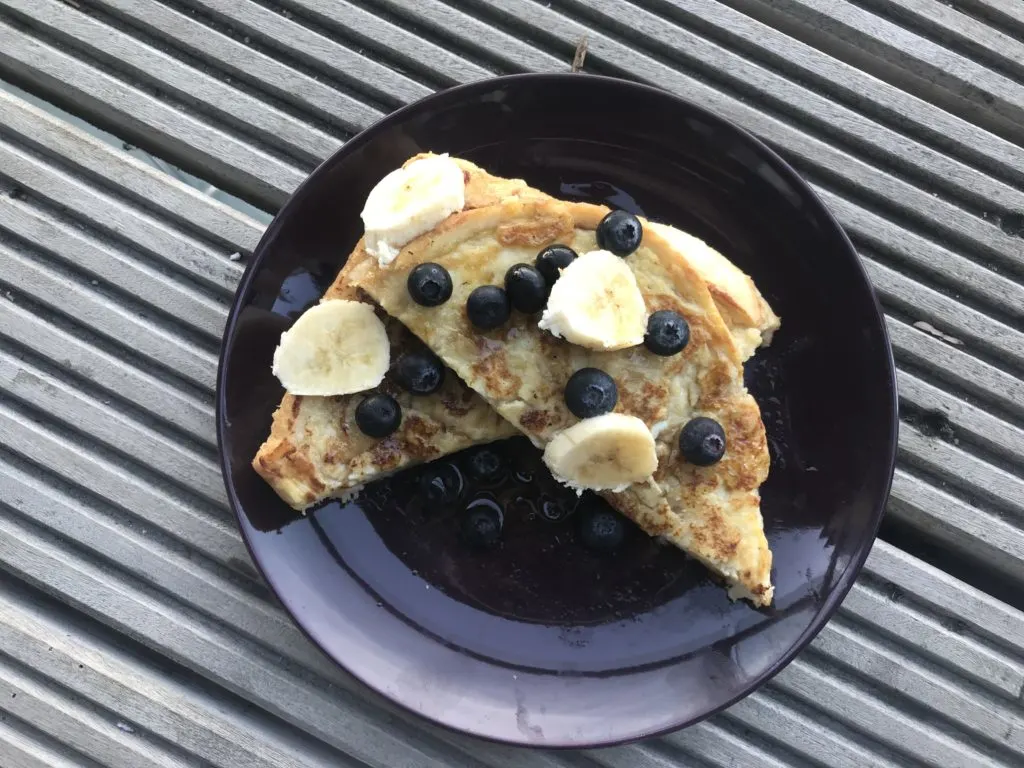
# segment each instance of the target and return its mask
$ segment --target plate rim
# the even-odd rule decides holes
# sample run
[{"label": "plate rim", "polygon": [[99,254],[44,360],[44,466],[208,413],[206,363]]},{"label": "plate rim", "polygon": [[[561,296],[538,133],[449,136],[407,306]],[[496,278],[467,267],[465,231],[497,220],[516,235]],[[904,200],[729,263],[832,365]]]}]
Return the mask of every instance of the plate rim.
[{"label": "plate rim", "polygon": [[[400,708],[402,712],[455,733],[502,745],[556,750],[601,748],[628,744],[682,730],[722,712],[761,688],[795,659],[824,628],[848,594],[874,546],[889,498],[897,460],[899,427],[897,374],[889,330],[877,293],[862,260],[839,221],[812,187],[793,167],[759,137],[729,119],[672,92],[655,86],[615,77],[567,72],[563,73],[522,73],[481,79],[442,90],[398,108],[359,132],[316,166],[280,207],[258,242],[234,292],[219,350],[215,394],[215,414],[218,458],[228,502],[255,568],[287,613],[290,620],[321,654],[362,686]],[[837,578],[821,608],[794,642],[741,692],[700,715],[654,731],[621,736],[600,741],[540,743],[464,730],[443,720],[419,712],[365,680],[359,673],[325,650],[301,622],[262,561],[243,524],[241,507],[230,480],[228,456],[225,447],[227,366],[226,355],[236,331],[243,297],[248,295],[268,251],[292,210],[302,202],[313,179],[347,154],[377,139],[380,132],[422,110],[498,89],[507,84],[567,84],[584,79],[607,87],[633,90],[648,97],[664,99],[733,131],[774,166],[814,206],[816,214],[833,230],[868,291],[877,327],[881,331],[888,384],[889,448],[886,460],[884,491],[876,502],[869,525],[870,538]]]}]

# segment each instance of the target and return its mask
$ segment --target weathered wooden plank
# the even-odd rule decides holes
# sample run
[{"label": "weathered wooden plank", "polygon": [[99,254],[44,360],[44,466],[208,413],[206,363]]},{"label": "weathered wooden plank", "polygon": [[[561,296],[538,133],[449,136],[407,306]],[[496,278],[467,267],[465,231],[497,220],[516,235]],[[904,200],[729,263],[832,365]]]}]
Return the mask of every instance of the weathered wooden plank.
[{"label": "weathered wooden plank", "polygon": [[186,168],[203,169],[204,175],[216,179],[229,190],[242,192],[247,198],[271,207],[279,205],[306,175],[303,171],[272,156],[218,127],[214,127],[150,94],[82,61],[50,44],[31,38],[8,24],[0,22],[0,46],[6,53],[0,64],[0,73],[20,83],[42,89],[99,124],[113,127],[124,137],[141,143]]},{"label": "weathered wooden plank", "polygon": [[[1003,136],[1019,142],[1021,137],[1021,117],[1024,113],[1024,86],[919,34],[913,29],[895,24],[853,3],[835,3],[828,0],[766,0],[763,4],[778,13],[785,14],[799,29],[798,36],[815,41],[817,45],[879,77],[946,107]],[[749,0],[730,0],[730,4],[755,13]]]},{"label": "weathered wooden plank", "polygon": [[46,414],[51,419],[87,434],[106,448],[131,457],[170,480],[180,482],[187,477],[187,487],[209,503],[226,507],[227,501],[219,464],[208,454],[201,455],[178,440],[140,424],[118,408],[88,396],[57,377],[0,349],[0,392]]},{"label": "weathered wooden plank", "polygon": [[347,132],[356,133],[384,116],[381,111],[304,73],[290,67],[245,43],[206,25],[187,14],[170,8],[153,0],[102,0],[95,5],[149,33],[174,44],[210,63],[237,80],[249,83],[258,88],[261,95],[266,94],[309,111],[319,120],[338,126]]},{"label": "weathered wooden plank", "polygon": [[1019,29],[1024,30],[1024,8],[1014,0],[958,0],[957,7],[974,15],[1011,29]]},{"label": "weathered wooden plank", "polygon": [[[142,729],[183,748],[197,763],[232,768],[243,765],[255,768],[314,768],[325,765],[356,765],[342,754],[304,743],[294,731],[284,731],[268,719],[245,711],[236,703],[197,688],[195,682],[176,682],[160,670],[93,636],[70,617],[45,613],[22,596],[0,585],[0,621],[8,657],[63,686],[60,694],[65,701],[73,697],[116,713],[132,712],[131,729]],[[113,726],[126,734],[126,723],[119,719]]]},{"label": "weathered wooden plank", "polygon": [[1024,570],[1024,532],[1018,523],[999,517],[973,506],[902,469],[897,469],[893,480],[892,491],[887,510],[889,515],[911,526],[924,536],[941,543],[953,554],[967,554],[976,562],[1018,583]]},{"label": "weathered wooden plank", "polygon": [[978,507],[989,508],[1018,525],[1024,525],[1024,480],[1008,471],[989,464],[939,437],[929,437],[913,426],[902,424],[900,435],[900,455],[908,465],[921,469],[938,478],[941,483],[965,493]]},{"label": "weathered wooden plank", "polygon": [[8,695],[3,707],[14,716],[30,722],[38,729],[104,765],[135,766],[139,768],[177,768],[184,766],[197,767],[195,760],[188,760],[180,751],[159,745],[148,739],[129,722],[114,719],[83,704],[65,697],[57,686],[41,678],[38,674],[12,662],[6,655],[0,655],[0,684]]},{"label": "weathered wooden plank", "polygon": [[964,629],[953,620],[953,625],[963,631],[967,630],[1005,648],[1005,653],[1019,660],[1024,659],[1024,614],[979,590],[969,586],[936,567],[922,562],[905,552],[883,541],[877,541],[864,568],[870,576],[899,586],[899,594],[912,600],[942,620],[956,619],[967,625]]},{"label": "weathered wooden plank", "polygon": [[61,41],[73,42],[76,48],[115,71],[143,79],[166,97],[200,108],[242,135],[250,136],[277,152],[289,152],[299,164],[315,163],[341,145],[341,138],[328,134],[245,92],[232,87],[184,63],[170,55],[56,0],[6,0],[8,7],[32,21],[35,33]]},{"label": "weathered wooden plank", "polygon": [[728,719],[735,718],[743,727],[761,732],[768,738],[805,758],[811,765],[826,764],[832,768],[895,768],[904,764],[903,758],[882,746],[870,736],[847,727],[839,720],[830,718],[813,705],[802,704],[799,700],[784,694],[777,685],[768,684],[763,694],[748,697],[732,707],[722,716]]},{"label": "weathered wooden plank", "polygon": [[247,552],[239,537],[233,520],[228,520],[227,515],[179,497],[166,487],[158,487],[139,475],[138,470],[113,457],[83,450],[82,446],[29,420],[3,402],[0,406],[0,444],[8,446],[29,461],[53,469],[63,479],[87,490],[140,521],[155,526],[173,539],[186,543],[198,552],[228,568],[241,569],[246,576],[253,574]]},{"label": "weathered wooden plank", "polygon": [[[855,205],[833,191],[818,186],[814,189],[841,221],[854,240],[866,243],[876,252],[883,253],[898,264],[904,264],[917,272],[930,273],[946,286],[955,286],[957,291],[972,295],[976,301],[991,305],[993,309],[1003,312],[1018,320],[1024,317],[1024,286],[937,242],[929,236],[904,229],[885,217]],[[1024,251],[1014,242],[1013,248],[1019,259]]]},{"label": "weathered wooden plank", "polygon": [[327,27],[363,41],[397,59],[401,66],[407,66],[442,87],[484,78],[498,73],[490,70],[460,55],[434,43],[413,31],[406,30],[364,9],[360,4],[343,0],[285,0],[286,7]]},{"label": "weathered wooden plank", "polygon": [[902,756],[903,763],[930,765],[939,768],[970,768],[1006,766],[1010,763],[990,757],[968,742],[956,740],[949,731],[909,716],[899,701],[881,696],[871,687],[860,684],[855,675],[826,665],[808,654],[806,663],[788,667],[777,677],[777,686],[789,694],[813,705],[823,713],[855,729],[870,733],[874,738]]},{"label": "weathered wooden plank", "polygon": [[[659,6],[659,11],[717,39],[728,41],[738,52],[766,63],[779,72],[828,94],[829,100],[855,108],[848,119],[830,106],[825,124],[835,124],[835,133],[873,157],[884,156],[887,166],[911,172],[937,188],[953,188],[962,199],[982,208],[999,202],[1011,210],[1020,191],[999,183],[978,168],[1002,178],[1024,180],[1024,147],[991,134],[970,121],[938,107],[927,100],[878,79],[830,54],[805,42],[764,20],[780,18],[778,14],[771,16],[772,4],[746,0],[667,0]],[[802,114],[802,120],[816,119]]]},{"label": "weathered wooden plank", "polygon": [[911,405],[917,412],[926,411],[942,413],[953,430],[954,440],[966,435],[970,441],[997,454],[1006,461],[1014,462],[1024,454],[1024,430],[1002,419],[975,405],[970,404],[923,379],[899,369],[897,373],[899,394],[902,401]]},{"label": "weathered wooden plank", "polygon": [[0,752],[9,762],[9,768],[103,768],[99,764],[73,751],[55,740],[49,739],[35,729],[5,713],[0,719]]},{"label": "weathered wooden plank", "polygon": [[[1024,369],[1024,333],[1012,326],[964,304],[939,291],[917,282],[902,273],[871,258],[864,258],[865,267],[875,289],[884,304],[912,317],[916,323],[923,321],[959,340],[965,348],[982,352]],[[861,248],[862,257],[867,256]]]},{"label": "weathered wooden plank", "polygon": [[897,361],[913,365],[939,380],[947,382],[974,396],[981,398],[991,407],[1005,410],[1017,418],[1024,416],[1024,381],[992,365],[973,357],[952,343],[939,339],[934,335],[892,317],[887,317],[887,324]]},{"label": "weathered wooden plank", "polygon": [[[0,90],[0,112],[3,116],[4,130],[21,144],[44,153],[61,165],[115,192],[145,210],[155,210],[172,225],[194,232],[230,252],[251,253],[263,231],[262,225],[231,207],[197,191],[127,153],[100,140],[77,127],[11,94]],[[227,281],[215,278],[205,272],[199,274],[200,281],[213,279],[214,284],[233,287],[241,271],[240,267],[227,265],[232,271]],[[161,258],[173,257],[175,250],[161,248]],[[200,263],[208,272],[215,262],[205,259]],[[31,189],[38,191],[40,180],[32,176]],[[5,170],[9,167],[12,158],[5,158]]]},{"label": "weathered wooden plank", "polygon": [[[828,623],[812,644],[815,654],[821,653],[837,664],[850,670],[852,677],[868,680],[886,692],[899,695],[924,704],[932,712],[953,722],[959,723],[968,731],[989,742],[994,764],[1000,756],[1005,760],[1024,759],[1024,732],[1015,727],[1023,722],[1015,698],[1008,702],[989,695],[977,687],[948,677],[942,668],[906,654],[899,645],[868,633],[838,618]],[[915,745],[915,754],[928,754]],[[971,744],[987,752],[986,746]]]},{"label": "weathered wooden plank", "polygon": [[6,175],[23,188],[32,190],[32,194],[79,216],[114,239],[128,242],[148,257],[195,278],[226,296],[232,291],[241,273],[241,266],[229,260],[230,250],[215,248],[194,239],[178,229],[149,215],[145,211],[91,185],[12,145],[0,142],[0,157]]},{"label": "weathered wooden plank", "polygon": [[852,617],[875,630],[911,647],[919,656],[958,673],[1015,703],[1024,687],[1024,660],[1011,657],[982,643],[968,639],[935,618],[914,610],[902,601],[893,601],[890,596],[858,583],[849,594],[843,604],[840,614]]},{"label": "weathered wooden plank", "polygon": [[212,340],[219,340],[227,314],[226,301],[212,298],[143,261],[138,260],[113,243],[88,236],[73,224],[57,217],[51,211],[5,196],[0,198],[0,228],[60,259],[68,258],[75,267],[85,272],[89,280],[101,281],[106,286],[131,285],[134,297],[149,307],[175,317],[180,325],[202,333]]},{"label": "weathered wooden plank", "polygon": [[274,12],[249,0],[185,0],[188,5],[231,25],[238,32],[249,35],[275,49],[286,51],[288,55],[326,74],[344,85],[393,107],[424,97],[431,92],[428,87],[401,73],[394,71],[373,58],[336,42],[304,25],[292,21],[288,15]]},{"label": "weathered wooden plank", "polygon": [[50,360],[63,369],[95,386],[112,401],[125,402],[155,418],[175,427],[191,438],[210,446],[215,446],[212,397],[201,399],[170,384],[162,377],[133,367],[120,358],[63,329],[44,321],[31,312],[15,303],[13,295],[6,292],[0,299],[0,337],[6,337],[37,355]]},{"label": "weathered wooden plank", "polygon": [[11,244],[0,241],[0,258],[4,266],[3,279],[22,297],[27,297],[56,313],[69,315],[78,323],[115,342],[123,345],[126,353],[130,351],[146,357],[154,369],[163,369],[168,377],[176,376],[212,392],[216,363],[216,354],[195,344],[186,343],[152,321],[139,317],[137,308],[127,307],[115,297],[101,294],[98,286],[82,285],[80,279],[54,266],[49,266],[37,256],[23,256]]},{"label": "weathered wooden plank", "polygon": [[958,9],[934,0],[869,0],[865,4],[868,8],[884,15],[892,21],[927,37],[946,48],[968,53],[970,57],[1019,78],[1024,74],[1024,45],[1019,38],[1006,34],[978,19],[963,13]]}]

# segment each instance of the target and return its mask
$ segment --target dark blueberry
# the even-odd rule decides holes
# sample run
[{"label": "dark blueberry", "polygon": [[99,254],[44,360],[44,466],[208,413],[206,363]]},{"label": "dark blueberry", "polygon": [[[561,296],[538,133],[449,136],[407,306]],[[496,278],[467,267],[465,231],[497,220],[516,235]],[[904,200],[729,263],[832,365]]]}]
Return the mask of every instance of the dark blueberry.
[{"label": "dark blueberry", "polygon": [[482,330],[492,330],[504,324],[509,318],[511,310],[508,296],[502,288],[492,285],[485,285],[474,289],[468,297],[466,307],[468,318],[473,325]]},{"label": "dark blueberry", "polygon": [[585,509],[580,517],[579,530],[581,541],[587,548],[599,552],[610,552],[618,548],[623,542],[626,532],[625,522],[621,516],[606,506],[596,504]]},{"label": "dark blueberry", "polygon": [[505,276],[505,290],[512,305],[515,309],[525,314],[533,314],[542,310],[546,303],[549,289],[545,278],[538,269],[527,264],[516,264],[509,268]]},{"label": "dark blueberry", "polygon": [[598,225],[596,232],[597,241],[600,248],[611,252],[621,257],[627,256],[637,249],[641,243],[643,230],[639,219],[629,212],[622,210],[615,210],[606,215]]},{"label": "dark blueberry", "polygon": [[648,321],[644,342],[648,350],[660,356],[668,356],[676,354],[684,349],[688,343],[690,334],[688,323],[683,316],[672,310],[658,310],[651,315]]},{"label": "dark blueberry", "polygon": [[565,402],[571,412],[579,418],[588,418],[601,415],[613,410],[617,402],[618,393],[615,381],[605,372],[596,368],[582,368],[575,372],[567,382],[564,392]]},{"label": "dark blueberry", "polygon": [[696,417],[688,422],[681,431],[679,439],[679,445],[682,455],[689,463],[700,466],[707,466],[715,463],[721,459],[726,449],[726,440],[724,431],[719,423],[708,417]]},{"label": "dark blueberry", "polygon": [[402,418],[401,405],[390,395],[377,393],[369,396],[362,400],[355,410],[355,419],[358,427],[366,435],[376,438],[383,438],[393,433],[400,425]]},{"label": "dark blueberry", "polygon": [[467,544],[477,549],[490,549],[499,543],[502,531],[503,516],[499,507],[494,501],[484,498],[474,500],[468,505],[461,522],[462,535]]},{"label": "dark blueberry", "polygon": [[567,246],[555,244],[544,249],[536,256],[535,265],[550,287],[558,280],[561,270],[566,268],[577,256],[576,252]]},{"label": "dark blueberry", "polygon": [[500,478],[504,473],[504,464],[500,455],[492,449],[486,448],[477,449],[471,456],[468,463],[469,471],[476,480],[483,482],[492,482]]},{"label": "dark blueberry", "polygon": [[559,522],[568,516],[573,510],[578,498],[576,497],[569,501],[568,505],[562,500],[552,498],[546,495],[542,495],[540,501],[540,516],[544,519],[551,522]]},{"label": "dark blueberry", "polygon": [[443,304],[451,297],[453,288],[451,277],[448,271],[441,265],[434,263],[424,263],[416,266],[410,273],[407,282],[408,291],[415,302],[423,306],[432,307]]},{"label": "dark blueberry", "polygon": [[438,463],[427,466],[419,477],[419,491],[425,502],[427,508],[442,507],[456,501],[462,494],[464,485],[462,475],[454,465],[447,463]]},{"label": "dark blueberry", "polygon": [[417,351],[407,353],[401,356],[397,362],[394,371],[395,379],[402,388],[415,395],[425,395],[433,393],[439,390],[444,382],[445,372],[445,367],[437,356],[428,351]]}]

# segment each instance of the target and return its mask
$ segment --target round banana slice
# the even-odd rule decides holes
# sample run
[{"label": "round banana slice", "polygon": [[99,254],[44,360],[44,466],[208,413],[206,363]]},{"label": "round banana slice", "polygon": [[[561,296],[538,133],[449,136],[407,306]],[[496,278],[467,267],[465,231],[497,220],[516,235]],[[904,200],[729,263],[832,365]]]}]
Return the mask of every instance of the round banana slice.
[{"label": "round banana slice", "polygon": [[552,287],[539,327],[580,346],[599,351],[624,349],[643,343],[647,321],[646,306],[632,270],[623,259],[604,249],[582,254],[566,267]]},{"label": "round banana slice", "polygon": [[461,211],[465,205],[465,184],[462,170],[448,154],[419,159],[386,175],[370,192],[361,215],[365,229],[364,241],[367,252],[377,258],[380,266],[387,266],[397,257],[402,247],[420,235],[428,231],[454,212]]},{"label": "round banana slice", "polygon": [[614,412],[581,421],[556,435],[544,450],[543,460],[555,479],[580,493],[585,489],[622,491],[630,485],[647,479],[655,472],[658,462],[654,438],[644,422],[636,417]]},{"label": "round banana slice", "polygon": [[378,386],[390,366],[390,344],[383,324],[369,304],[345,300],[327,300],[307,310],[281,338],[273,359],[272,371],[288,392],[294,395],[334,396],[363,391]]}]

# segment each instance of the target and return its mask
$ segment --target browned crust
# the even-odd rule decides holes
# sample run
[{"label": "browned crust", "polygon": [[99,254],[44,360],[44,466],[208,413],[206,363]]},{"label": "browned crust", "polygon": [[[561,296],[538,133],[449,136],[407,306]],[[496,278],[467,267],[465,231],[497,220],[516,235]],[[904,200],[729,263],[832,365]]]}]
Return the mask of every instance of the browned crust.
[{"label": "browned crust", "polygon": [[[678,461],[674,439],[659,441],[660,467],[652,481],[606,497],[650,534],[664,536],[720,571],[720,562],[742,562],[742,571],[727,578],[746,587],[754,603],[769,604],[771,555],[761,528],[758,490],[768,471],[767,445],[757,405],[742,388],[739,353],[730,330],[759,324],[759,331],[777,320],[759,293],[762,313],[756,318],[728,293],[704,282],[696,270],[653,230],[646,230],[643,245],[655,254],[662,269],[670,276],[674,290],[666,295],[647,294],[649,309],[678,307],[678,295],[686,296],[691,327],[691,347],[716,350],[716,359],[703,367],[694,412],[713,416],[723,424],[729,446],[726,457],[712,468],[696,468]],[[562,203],[532,189],[520,180],[497,179],[470,163],[460,161],[466,180],[466,208],[405,248],[389,272],[406,270],[417,261],[414,255],[463,232],[489,213],[483,209],[501,210],[492,224],[497,241],[504,246],[539,247],[554,241],[571,240],[576,229],[593,230],[608,209],[580,203]],[[286,501],[306,504],[324,488],[314,465],[292,439],[302,400],[287,407],[287,396],[276,413],[269,438],[253,465]],[[414,412],[403,435],[374,443],[368,453],[381,470],[400,468],[407,461],[429,460],[439,454],[437,444],[446,429]],[[359,244],[325,297],[367,300],[363,288],[374,294],[375,262]],[[522,382],[500,354],[474,362],[473,375],[487,383],[485,393],[512,401]],[[559,409],[523,407],[516,411],[515,424],[531,437],[572,423]],[[646,403],[664,401],[666,396],[666,381],[649,381],[623,398],[616,410],[644,412]],[[448,414],[460,419],[473,410],[476,396],[466,390],[438,397]],[[713,489],[722,486],[733,496],[736,509],[709,503]],[[510,435],[510,427],[501,423],[491,432],[478,433],[470,442]],[[542,340],[543,356],[563,355],[559,341]],[[500,339],[478,336],[480,345],[500,343]],[[643,413],[652,420],[656,411]]]},{"label": "browned crust", "polygon": [[[615,410],[634,414],[650,424],[664,417],[669,382],[700,356],[699,400],[692,404],[692,415],[711,415],[722,423],[729,443],[728,458],[711,468],[694,468],[671,454],[680,425],[658,443],[664,456],[653,482],[605,496],[650,534],[664,536],[696,556],[733,582],[743,585],[757,604],[770,602],[770,553],[763,532],[756,490],[766,477],[768,465],[767,445],[757,405],[743,388],[740,353],[703,278],[654,230],[645,232],[642,248],[668,283],[662,294],[645,284],[643,272],[636,275],[648,303],[683,310],[691,327],[691,343],[678,360],[665,362],[664,377],[624,391],[620,385],[620,401]],[[429,345],[447,339],[436,352],[535,442],[543,443],[575,419],[565,414],[560,398],[522,401],[520,377],[508,365],[504,351],[512,342],[476,332],[461,311],[461,299],[453,299],[449,308],[429,313],[411,303],[400,286],[409,269],[426,260],[442,262],[457,277],[462,263],[471,273],[478,261],[460,262],[461,258],[483,259],[489,237],[503,247],[522,245],[535,249],[552,242],[572,242],[579,231],[593,231],[609,209],[582,203],[565,203],[550,199],[507,199],[498,204],[454,214],[430,232],[407,245],[386,271],[367,261],[352,271],[352,282],[380,302]],[[537,328],[514,321],[510,327],[536,338]],[[554,341],[554,360],[569,353],[565,342]],[[732,504],[718,504],[716,489],[721,487],[731,495]],[[546,358],[552,345],[542,334],[537,352]],[[728,563],[738,563],[737,574],[723,570]],[[602,358],[607,364],[628,349]],[[572,222],[573,234],[566,233],[566,216]],[[532,358],[539,366],[545,358]]]},{"label": "browned crust", "polygon": [[297,415],[302,398],[286,394],[273,415],[270,435],[258,451],[252,462],[252,467],[278,494],[284,501],[294,508],[301,509],[316,501],[324,486],[313,464],[292,438]]},{"label": "browned crust", "polygon": [[[274,413],[269,436],[253,458],[252,467],[293,509],[301,510],[331,495],[336,495],[360,483],[362,479],[344,479],[348,468],[350,476],[368,468],[373,476],[432,459],[474,444],[515,435],[516,431],[488,408],[475,393],[463,384],[449,371],[449,383],[429,401],[424,413],[405,406],[407,415],[398,433],[385,440],[373,441],[361,435],[349,435],[347,428],[339,440],[321,450],[314,448],[306,432],[299,434],[298,427],[303,409],[303,399],[286,394]],[[466,211],[494,204],[507,198],[519,196],[536,199],[548,198],[519,179],[497,179],[468,161],[457,159],[466,179]],[[360,238],[322,300],[371,301],[367,295],[352,284],[349,276],[366,263],[373,261]],[[377,308],[389,329],[393,358],[415,340],[399,325]],[[316,405],[337,423],[345,418],[346,407],[352,398],[339,398],[334,408],[321,399]]]}]

